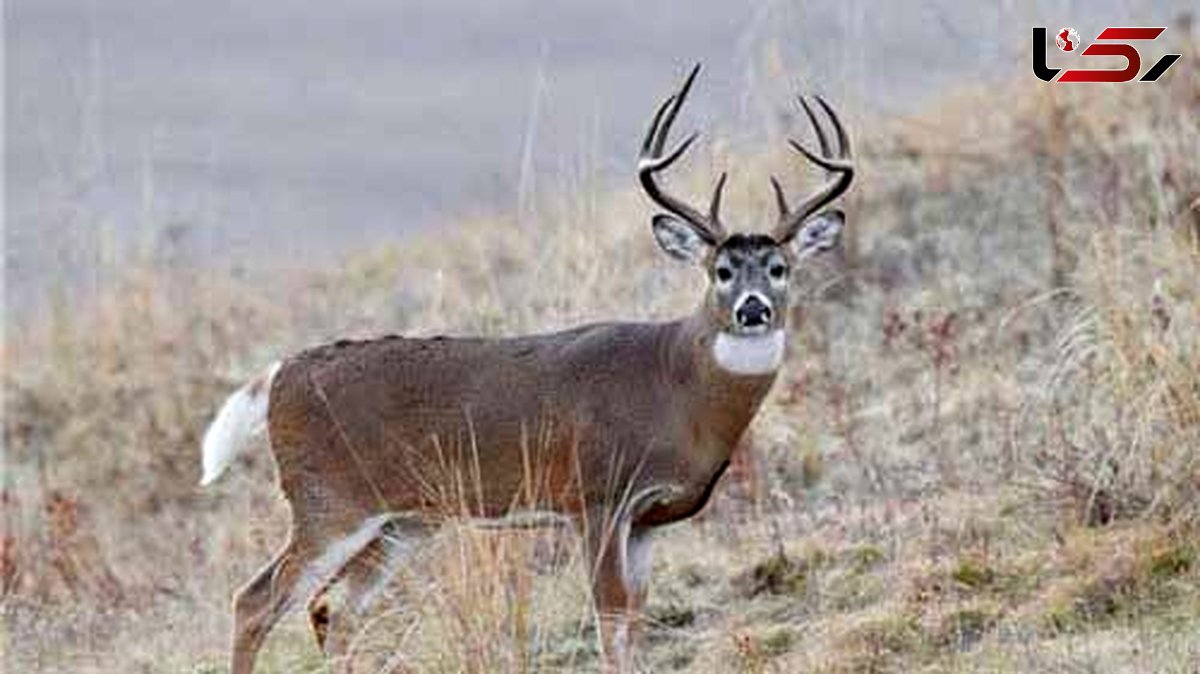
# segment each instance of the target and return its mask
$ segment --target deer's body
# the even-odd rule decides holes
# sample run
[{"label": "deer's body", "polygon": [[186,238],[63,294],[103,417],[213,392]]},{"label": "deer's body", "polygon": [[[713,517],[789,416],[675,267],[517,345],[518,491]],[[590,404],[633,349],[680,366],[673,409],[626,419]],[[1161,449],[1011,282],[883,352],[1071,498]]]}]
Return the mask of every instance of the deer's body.
[{"label": "deer's body", "polygon": [[[829,105],[818,99],[838,133],[836,153],[804,98],[800,101],[817,131],[821,155],[793,141],[794,147],[834,178],[793,212],[773,178],[781,219],[772,235],[727,234],[718,216],[723,178],[719,181],[707,216],[662,191],[655,175],[681,156],[695,136],[665,153],[666,135],[697,73],[694,69],[682,88],[659,108],[642,148],[638,176],[648,195],[665,210],[651,222],[658,245],[672,257],[701,265],[709,275],[710,287],[696,312],[671,323],[600,323],[558,333],[500,339],[387,337],[368,341],[344,341],[307,350],[274,366],[231,396],[204,436],[204,484],[218,477],[258,428],[267,427],[282,490],[293,511],[288,544],[235,596],[232,674],[250,674],[258,650],[271,627],[290,608],[306,601],[318,641],[331,659],[345,656],[357,622],[393,570],[448,516],[496,521],[530,511],[573,523],[580,533],[597,612],[604,668],[626,672],[633,667],[633,648],[649,581],[649,534],[655,527],[688,518],[703,507],[774,380],[783,357],[790,267],[835,244],[843,221],[840,211],[817,212],[847,189],[853,172],[845,133]],[[332,609],[322,597],[333,583],[346,587],[345,604]]]},{"label": "deer's body", "polygon": [[[306,351],[285,362],[275,377],[270,393],[269,430],[283,490],[302,521],[329,511],[356,521],[383,512],[468,508],[473,517],[498,518],[517,508],[537,508],[574,516],[651,485],[671,485],[671,495],[661,495],[644,515],[662,523],[684,518],[699,508],[775,378],[773,370],[754,376],[729,374],[713,359],[713,335],[699,319],[658,324],[598,324],[552,334],[501,339],[388,337],[370,341],[340,342]],[[311,507],[305,495],[324,490],[336,495],[336,508],[321,499]],[[458,477],[467,480],[465,493],[446,494]],[[487,478],[471,485],[476,474]],[[446,496],[465,503],[446,503]]]}]

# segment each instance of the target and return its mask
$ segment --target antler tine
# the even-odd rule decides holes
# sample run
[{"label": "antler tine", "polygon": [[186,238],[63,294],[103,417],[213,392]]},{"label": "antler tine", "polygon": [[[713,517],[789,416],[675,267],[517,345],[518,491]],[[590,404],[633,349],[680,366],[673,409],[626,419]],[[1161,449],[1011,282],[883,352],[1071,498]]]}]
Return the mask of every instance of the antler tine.
[{"label": "antler tine", "polygon": [[793,139],[788,139],[788,143],[797,151],[805,156],[811,162],[831,172],[842,170],[844,168],[844,164],[833,159],[814,153],[802,144]]},{"label": "antler tine", "polygon": [[645,158],[651,154],[651,149],[655,140],[663,116],[667,109],[675,101],[675,96],[673,95],[663,101],[657,109],[650,126],[643,141],[640,158]]},{"label": "antler tine", "polygon": [[805,96],[802,95],[797,97],[800,104],[816,133],[822,156],[832,156],[828,141],[814,112],[808,103]]},{"label": "antler tine", "polygon": [[668,167],[684,154],[691,145],[699,136],[699,132],[693,132],[673,149],[668,155],[655,157],[647,160],[646,167],[650,170],[655,172],[664,169]]},{"label": "antler tine", "polygon": [[770,179],[775,195],[778,208],[781,220],[785,219],[790,213],[786,197],[780,183],[773,174]]},{"label": "antler tine", "polygon": [[719,222],[719,214],[723,191],[728,174],[727,172],[722,172],[715,186],[710,203],[709,214],[710,221],[715,222]]},{"label": "antler tine", "polygon": [[836,156],[831,151],[829,140],[814,112],[804,96],[798,97],[799,102],[811,123],[818,141],[821,151],[820,156],[812,152],[802,144],[792,138],[787,141],[795,149],[806,156],[809,160],[828,171],[841,171],[849,166],[850,152],[849,141],[845,130],[835,112],[822,96],[816,95],[816,100],[830,119],[835,131],[838,148]]},{"label": "antler tine", "polygon": [[700,70],[700,65],[698,62],[689,73],[677,94],[672,96],[673,104],[667,106],[666,114],[662,121],[659,135],[652,151],[654,155],[661,155],[668,137],[670,129],[690,90]]},{"label": "antler tine", "polygon": [[833,126],[838,147],[835,155],[830,146],[830,142],[815,113],[804,97],[799,97],[799,102],[811,123],[821,150],[820,154],[814,153],[799,141],[788,139],[789,145],[811,162],[825,170],[830,178],[822,187],[808,197],[793,211],[789,209],[782,189],[778,181],[773,177],[771,179],[780,213],[779,223],[776,230],[776,238],[783,242],[792,239],[807,218],[843,194],[849,187],[853,179],[854,171],[848,135],[832,107],[821,96],[815,96],[817,101]]},{"label": "antler tine", "polygon": [[724,237],[724,229],[719,220],[719,210],[724,177],[719,181],[707,216],[661,189],[655,179],[655,174],[671,165],[682,156],[698,137],[699,133],[693,132],[668,153],[664,155],[670,129],[700,70],[699,62],[692,69],[677,93],[670,96],[658,107],[643,142],[638,163],[639,180],[647,194],[656,204],[686,221],[707,243],[716,244]]},{"label": "antler tine", "polygon": [[824,110],[831,121],[834,127],[839,146],[839,158],[846,159],[851,159],[851,151],[849,138],[839,118],[833,109],[821,95],[814,96],[818,103]]}]

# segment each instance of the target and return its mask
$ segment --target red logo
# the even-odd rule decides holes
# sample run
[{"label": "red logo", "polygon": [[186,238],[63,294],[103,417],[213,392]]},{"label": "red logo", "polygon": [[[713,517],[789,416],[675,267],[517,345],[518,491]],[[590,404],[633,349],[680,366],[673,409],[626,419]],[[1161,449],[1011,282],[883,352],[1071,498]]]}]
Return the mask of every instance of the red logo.
[{"label": "red logo", "polygon": [[1070,52],[1076,50],[1079,43],[1078,35],[1074,28],[1064,28],[1056,35],[1056,44],[1059,49],[1065,52]]},{"label": "red logo", "polygon": [[[1124,58],[1126,64],[1123,69],[1070,69],[1057,76],[1062,69],[1048,67],[1046,63],[1046,51],[1047,33],[1045,27],[1033,27],[1033,69],[1036,76],[1047,82],[1128,82],[1136,79],[1141,71],[1141,56],[1137,49],[1126,41],[1151,41],[1157,39],[1166,29],[1161,27],[1107,27],[1097,36],[1094,42],[1080,51],[1078,35],[1073,28],[1063,28],[1055,35],[1055,42],[1059,49],[1067,53],[1078,52],[1080,56],[1118,56]],[[1180,58],[1181,54],[1166,54],[1137,80],[1146,83],[1156,81]]]}]

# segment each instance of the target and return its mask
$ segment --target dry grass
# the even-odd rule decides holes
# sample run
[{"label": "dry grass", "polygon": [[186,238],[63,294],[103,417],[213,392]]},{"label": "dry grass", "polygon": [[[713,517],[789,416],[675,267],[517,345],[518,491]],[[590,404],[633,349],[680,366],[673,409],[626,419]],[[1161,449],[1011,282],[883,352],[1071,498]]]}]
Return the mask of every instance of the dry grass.
[{"label": "dry grass", "polygon": [[[1193,671],[1200,659],[1197,610],[1200,392],[1200,78],[1181,70],[1155,86],[1050,90],[1020,81],[1007,90],[964,95],[860,135],[861,178],[849,204],[852,235],[842,260],[827,261],[803,278],[792,357],[753,434],[758,487],[749,501],[723,492],[702,518],[664,531],[657,545],[645,663],[651,671]],[[60,299],[49,322],[9,327],[5,348],[5,452],[0,573],[5,614],[4,659],[11,671],[216,671],[223,659],[229,593],[281,541],[287,514],[273,487],[271,462],[261,453],[206,493],[197,490],[199,434],[224,394],[262,363],[318,340],[391,331],[513,333],[557,328],[586,320],[666,317],[693,305],[701,282],[656,255],[637,196],[588,194],[541,205],[537,228],[492,220],[353,257],[337,268],[254,280],[131,262],[99,303],[82,307]],[[453,526],[409,573],[355,645],[363,658],[428,672],[567,671],[595,668],[595,644],[578,558],[553,537],[487,533]],[[265,671],[321,671],[321,662],[299,617],[274,634],[263,659]],[[693,186],[727,163],[749,178],[789,165],[789,157],[713,156]],[[765,216],[770,205],[747,186],[734,186],[730,211]]]}]

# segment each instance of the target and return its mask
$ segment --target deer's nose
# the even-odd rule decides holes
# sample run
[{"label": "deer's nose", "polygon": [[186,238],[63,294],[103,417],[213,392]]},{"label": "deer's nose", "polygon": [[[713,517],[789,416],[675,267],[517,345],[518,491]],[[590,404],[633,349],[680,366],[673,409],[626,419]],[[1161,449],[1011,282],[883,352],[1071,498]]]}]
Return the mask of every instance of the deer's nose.
[{"label": "deer's nose", "polygon": [[772,316],[772,310],[769,302],[759,295],[751,293],[735,309],[735,319],[739,327],[746,328],[752,328],[766,326],[770,323]]}]

